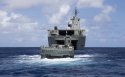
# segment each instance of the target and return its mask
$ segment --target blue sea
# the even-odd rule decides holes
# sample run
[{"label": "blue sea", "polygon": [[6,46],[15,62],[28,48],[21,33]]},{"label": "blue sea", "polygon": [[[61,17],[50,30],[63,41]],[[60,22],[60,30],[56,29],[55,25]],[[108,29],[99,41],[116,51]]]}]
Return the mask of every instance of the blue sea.
[{"label": "blue sea", "polygon": [[0,77],[125,77],[125,48],[95,48],[89,47],[82,50],[75,51],[75,57],[73,58],[66,58],[54,59],[50,59],[44,58],[46,59],[41,59],[40,54],[40,49],[36,47],[14,47],[16,48],[1,47],[0,50]]}]

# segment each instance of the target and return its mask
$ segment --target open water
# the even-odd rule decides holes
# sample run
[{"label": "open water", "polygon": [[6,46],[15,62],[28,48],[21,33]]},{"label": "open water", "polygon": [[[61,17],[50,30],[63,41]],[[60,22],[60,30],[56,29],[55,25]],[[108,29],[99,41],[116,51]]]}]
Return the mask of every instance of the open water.
[{"label": "open water", "polygon": [[5,48],[0,48],[0,77],[125,77],[125,48],[86,48],[83,50],[75,51],[75,58],[70,58],[52,59],[41,59],[39,53],[40,53],[40,49],[38,48],[33,47],[33,48],[11,48],[3,47]]}]

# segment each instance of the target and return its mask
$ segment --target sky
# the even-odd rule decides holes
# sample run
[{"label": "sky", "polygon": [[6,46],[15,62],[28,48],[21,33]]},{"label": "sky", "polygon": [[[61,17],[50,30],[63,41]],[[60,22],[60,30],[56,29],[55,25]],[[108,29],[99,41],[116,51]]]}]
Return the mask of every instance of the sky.
[{"label": "sky", "polygon": [[53,29],[54,26],[58,26],[58,28],[67,28],[67,24],[69,20],[74,14],[74,10],[77,6],[78,11],[78,15],[81,19],[81,28],[86,30],[85,35],[86,33],[86,47],[125,47],[125,0],[0,0],[0,47],[39,47],[42,45],[48,45],[47,34],[47,30],[49,29]]}]

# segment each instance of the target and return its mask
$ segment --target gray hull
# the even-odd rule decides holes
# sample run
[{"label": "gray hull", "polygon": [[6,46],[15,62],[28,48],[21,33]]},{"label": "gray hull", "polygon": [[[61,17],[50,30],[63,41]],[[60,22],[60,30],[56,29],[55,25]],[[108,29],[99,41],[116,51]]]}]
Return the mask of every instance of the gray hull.
[{"label": "gray hull", "polygon": [[72,48],[61,48],[63,49],[57,48],[51,48],[47,47],[49,48],[42,48],[41,54],[41,58],[64,58],[68,57],[73,58],[74,56],[74,49]]}]

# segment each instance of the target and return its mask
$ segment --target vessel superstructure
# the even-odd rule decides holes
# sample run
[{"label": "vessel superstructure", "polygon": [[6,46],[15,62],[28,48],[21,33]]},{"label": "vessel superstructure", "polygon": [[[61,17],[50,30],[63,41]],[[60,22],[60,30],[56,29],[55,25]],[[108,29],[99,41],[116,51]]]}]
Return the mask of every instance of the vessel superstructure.
[{"label": "vessel superstructure", "polygon": [[62,44],[63,46],[65,39],[63,38],[67,36],[65,35],[67,35],[71,37],[71,44],[73,45],[75,50],[79,50],[84,48],[85,46],[85,42],[86,38],[85,33],[85,29],[81,29],[80,26],[80,19],[77,15],[77,10],[75,10],[75,15],[71,18],[69,23],[68,24],[69,29],[59,29],[55,26],[56,27],[52,30],[48,30],[48,43],[50,47],[52,44]]}]

